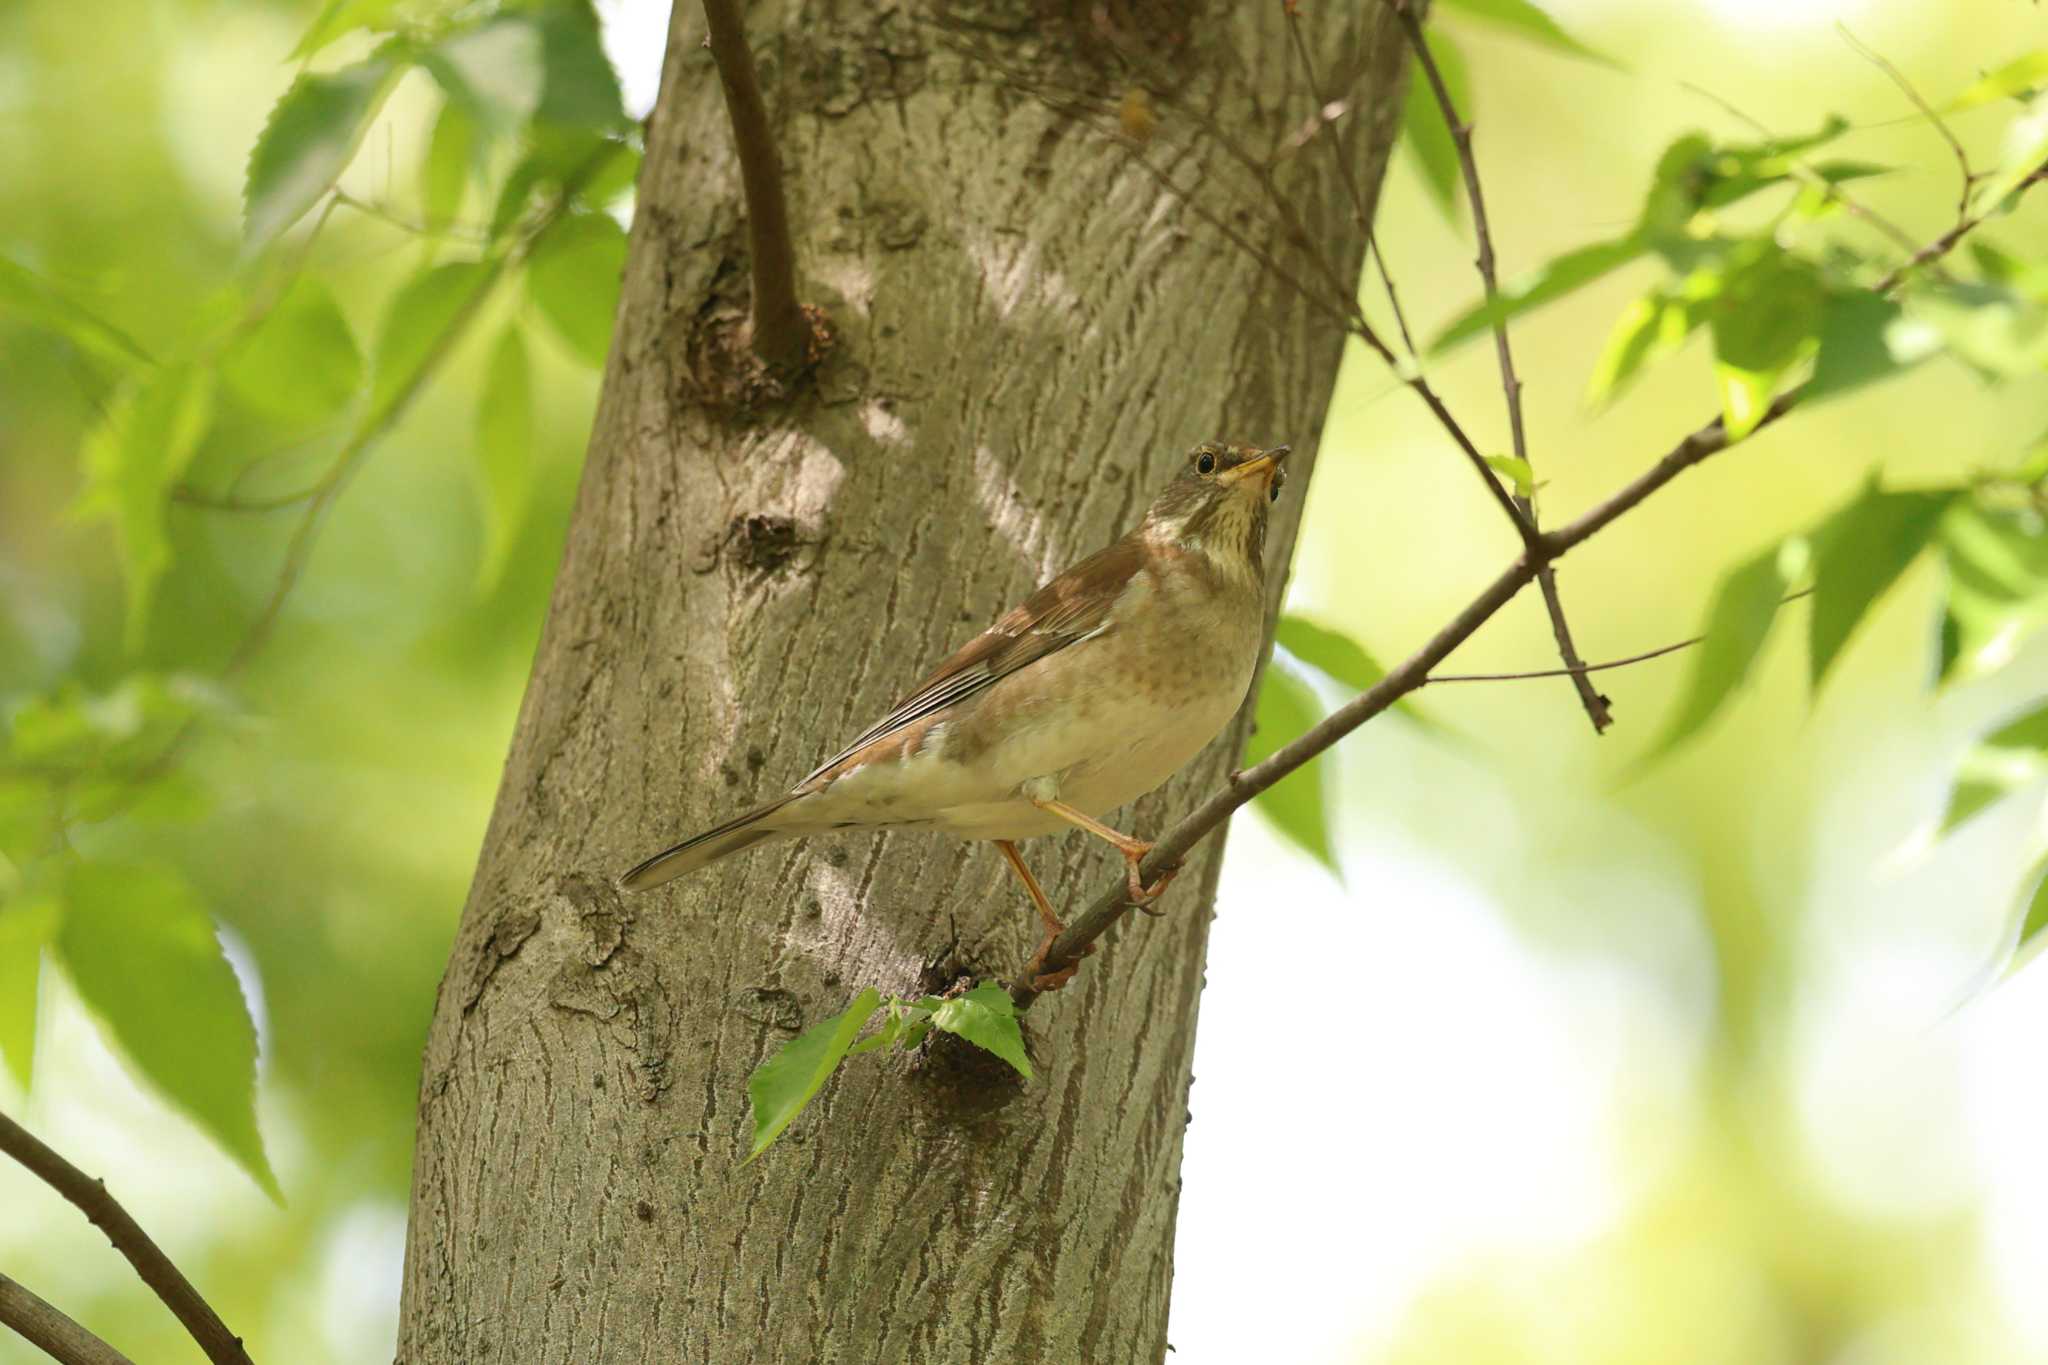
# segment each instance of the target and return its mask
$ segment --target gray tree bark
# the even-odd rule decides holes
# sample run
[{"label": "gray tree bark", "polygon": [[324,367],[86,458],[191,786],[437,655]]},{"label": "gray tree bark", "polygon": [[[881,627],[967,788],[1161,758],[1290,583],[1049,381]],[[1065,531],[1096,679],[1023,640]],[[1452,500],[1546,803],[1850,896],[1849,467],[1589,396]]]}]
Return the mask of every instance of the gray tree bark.
[{"label": "gray tree bark", "polygon": [[[1128,525],[1197,439],[1292,440],[1300,490],[1343,348],[1341,332],[1207,219],[1217,219],[1330,298],[1360,278],[1365,232],[1328,147],[1297,141],[1314,111],[1279,5],[960,0],[933,9],[791,0],[752,5],[749,22],[787,171],[805,296],[828,308],[838,339],[812,385],[788,402],[712,404],[708,336],[746,301],[737,169],[697,6],[679,2],[642,182],[619,324],[563,566],[425,1054],[399,1360],[425,1362],[1122,1362],[1162,1358],[1190,1060],[1220,840],[1211,840],[1166,901],[1166,918],[1129,923],[1025,1024],[1038,1078],[1023,1085],[967,1049],[854,1059],[775,1149],[748,1166],[748,1073],[790,1037],[871,985],[903,994],[1017,971],[1039,929],[993,848],[918,834],[852,835],[748,853],[644,898],[621,898],[609,877],[659,846],[781,790],[1030,588]],[[1352,103],[1333,131],[1367,196],[1375,192],[1397,121],[1401,39],[1378,5],[1317,7],[1302,19],[1325,95],[1342,86]],[[1055,898],[1091,896],[1119,872],[1115,856],[1078,834],[1025,847]],[[1156,833],[1227,773],[1244,740],[1245,717],[1184,774],[1120,820]],[[1234,149],[1263,163],[1327,267],[1321,277]],[[1290,490],[1269,539],[1276,603],[1300,502]],[[1167,192],[1140,157],[1189,193]]]}]

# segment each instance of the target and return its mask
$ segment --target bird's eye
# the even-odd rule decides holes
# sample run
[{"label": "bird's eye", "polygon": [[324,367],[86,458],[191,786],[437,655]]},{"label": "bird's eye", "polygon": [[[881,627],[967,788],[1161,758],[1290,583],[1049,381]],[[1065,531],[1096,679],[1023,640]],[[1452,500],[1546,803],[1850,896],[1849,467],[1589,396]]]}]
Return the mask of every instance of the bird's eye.
[{"label": "bird's eye", "polygon": [[1203,475],[1208,475],[1214,472],[1216,465],[1216,459],[1213,454],[1205,451],[1199,457],[1197,461],[1198,472]]}]

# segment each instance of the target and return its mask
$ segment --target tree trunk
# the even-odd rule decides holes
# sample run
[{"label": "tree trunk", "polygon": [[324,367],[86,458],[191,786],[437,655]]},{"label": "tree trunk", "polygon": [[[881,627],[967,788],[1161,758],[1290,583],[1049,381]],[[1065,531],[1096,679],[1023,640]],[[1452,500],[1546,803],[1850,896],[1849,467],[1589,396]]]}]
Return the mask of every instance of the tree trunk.
[{"label": "tree trunk", "polygon": [[[1128,923],[1025,1023],[1038,1075],[1027,1085],[957,1048],[855,1058],[776,1147],[748,1166],[747,1075],[798,1029],[840,1009],[864,985],[904,994],[1017,971],[1039,929],[994,849],[927,834],[855,834],[747,853],[643,898],[614,892],[610,877],[657,847],[780,791],[874,718],[929,666],[1048,576],[1125,528],[1197,439],[1292,440],[1305,474],[1343,346],[1341,332],[1210,220],[1219,220],[1327,299],[1341,301],[1360,275],[1365,231],[1329,146],[1299,142],[1315,109],[1276,0],[1245,6],[959,0],[931,11],[807,0],[755,3],[749,21],[787,172],[803,292],[828,311],[837,339],[794,399],[739,392],[718,374],[714,336],[746,303],[737,166],[698,7],[683,0],[652,125],[619,325],[560,579],[425,1053],[399,1357],[404,1362],[1119,1362],[1162,1358],[1193,1031],[1220,840],[1207,844],[1154,919]],[[1323,88],[1353,101],[1334,131],[1365,195],[1374,194],[1396,124],[1402,48],[1380,5],[1317,7],[1301,19]],[[1244,741],[1245,717],[1184,774],[1118,819],[1155,833],[1221,780]],[[1077,834],[1025,846],[1055,899],[1092,899],[1121,864]],[[1296,524],[1298,476],[1269,537],[1276,603]],[[1276,199],[1243,157],[1275,163]]]}]

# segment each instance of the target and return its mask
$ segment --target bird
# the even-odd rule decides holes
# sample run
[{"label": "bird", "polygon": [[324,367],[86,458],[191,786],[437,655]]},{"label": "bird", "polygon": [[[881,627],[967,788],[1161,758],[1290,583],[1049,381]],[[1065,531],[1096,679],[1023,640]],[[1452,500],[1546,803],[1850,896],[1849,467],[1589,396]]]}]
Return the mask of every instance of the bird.
[{"label": "bird", "polygon": [[1023,887],[1046,932],[1026,976],[1042,989],[1065,981],[1036,975],[1064,925],[1017,848],[1018,841],[1077,827],[1111,844],[1126,862],[1126,895],[1143,908],[1164,893],[1171,871],[1144,885],[1139,865],[1154,844],[1106,825],[1099,817],[1163,785],[1227,726],[1248,693],[1265,637],[1264,544],[1270,506],[1281,497],[1289,448],[1211,441],[1196,445],[1132,530],[1049,581],[935,668],[878,721],[777,798],[650,856],[616,879],[623,891],[642,892],[771,840],[862,828],[927,829],[994,843]]}]

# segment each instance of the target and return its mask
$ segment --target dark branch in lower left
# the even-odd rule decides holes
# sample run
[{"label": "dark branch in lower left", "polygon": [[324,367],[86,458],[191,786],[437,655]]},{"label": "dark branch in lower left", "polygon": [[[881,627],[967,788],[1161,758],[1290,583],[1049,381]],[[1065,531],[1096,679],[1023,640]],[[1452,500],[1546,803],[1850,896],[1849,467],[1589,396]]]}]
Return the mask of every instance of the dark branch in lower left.
[{"label": "dark branch in lower left", "polygon": [[62,1365],[133,1365],[129,1358],[119,1352],[57,1308],[6,1275],[0,1273],[0,1322]]}]

